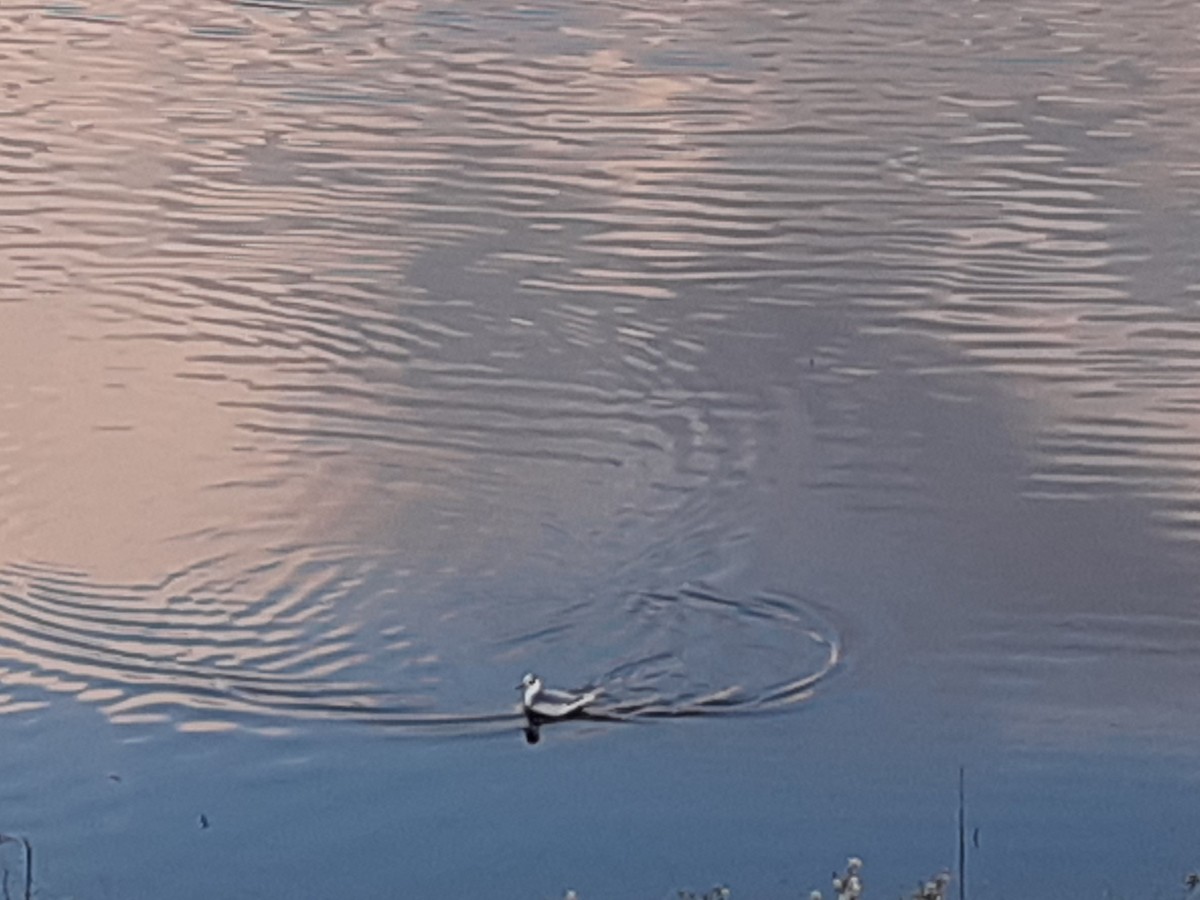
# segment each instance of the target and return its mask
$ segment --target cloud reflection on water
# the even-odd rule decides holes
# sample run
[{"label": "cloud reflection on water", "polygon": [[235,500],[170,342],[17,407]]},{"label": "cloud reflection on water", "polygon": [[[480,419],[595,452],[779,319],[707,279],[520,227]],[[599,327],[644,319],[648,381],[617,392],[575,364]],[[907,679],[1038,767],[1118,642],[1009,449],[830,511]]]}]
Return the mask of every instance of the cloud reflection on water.
[{"label": "cloud reflection on water", "polygon": [[[113,4],[17,22],[12,95],[22,134],[4,140],[6,170],[24,184],[1,251],[0,370],[5,416],[2,557],[78,569],[99,583],[143,583],[201,570],[214,592],[250,609],[294,554],[355,583],[339,612],[355,654],[371,657],[377,627],[410,628],[426,642],[417,658],[443,678],[513,609],[537,622],[573,597],[598,604],[713,577],[756,592],[747,561],[778,527],[761,514],[780,483],[800,518],[827,493],[845,534],[880,525],[932,572],[944,559],[915,536],[945,537],[992,589],[987,600],[961,600],[951,577],[913,611],[880,592],[874,610],[843,601],[862,622],[907,622],[898,642],[909,649],[931,628],[967,638],[977,608],[1087,614],[1124,605],[1134,632],[1142,615],[1179,614],[1190,598],[1175,573],[1139,600],[1102,587],[1098,572],[1177,567],[1194,542],[1197,506],[1191,181],[1196,113],[1173,16],[1102,10],[1083,31],[1048,12],[919,10],[899,19],[866,4],[805,8],[479,7],[316,4]],[[806,481],[763,475],[784,419],[795,409]],[[821,561],[801,544],[772,583],[800,591]],[[886,578],[886,554],[862,545],[841,558]],[[1064,522],[1072,529],[1061,559],[1041,545]],[[961,601],[954,626],[929,623]],[[1004,594],[997,570],[1019,572]]]}]

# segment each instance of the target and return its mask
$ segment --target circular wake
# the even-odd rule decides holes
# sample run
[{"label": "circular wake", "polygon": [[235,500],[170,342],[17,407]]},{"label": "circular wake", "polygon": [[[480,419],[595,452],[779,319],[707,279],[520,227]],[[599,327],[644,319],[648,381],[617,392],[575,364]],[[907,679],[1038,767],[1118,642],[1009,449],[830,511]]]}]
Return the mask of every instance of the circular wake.
[{"label": "circular wake", "polygon": [[[52,694],[67,694],[98,707],[117,724],[169,724],[184,732],[244,729],[277,732],[305,721],[335,721],[385,728],[402,735],[457,736],[511,732],[525,724],[512,688],[524,669],[536,669],[558,688],[600,688],[603,697],[587,718],[610,722],[774,712],[805,701],[841,661],[837,633],[816,608],[786,594],[759,594],[737,602],[704,587],[633,595],[618,603],[580,601],[548,611],[519,604],[470,609],[475,619],[488,615],[523,626],[471,643],[433,628],[419,640],[406,628],[383,646],[371,643],[381,630],[376,621],[349,625],[338,616],[355,607],[346,597],[363,586],[354,580],[288,571],[276,589],[253,601],[240,601],[182,573],[158,585],[117,586],[92,583],[82,573],[17,564],[0,570],[0,715],[45,706]],[[469,662],[448,659],[451,646]]]}]

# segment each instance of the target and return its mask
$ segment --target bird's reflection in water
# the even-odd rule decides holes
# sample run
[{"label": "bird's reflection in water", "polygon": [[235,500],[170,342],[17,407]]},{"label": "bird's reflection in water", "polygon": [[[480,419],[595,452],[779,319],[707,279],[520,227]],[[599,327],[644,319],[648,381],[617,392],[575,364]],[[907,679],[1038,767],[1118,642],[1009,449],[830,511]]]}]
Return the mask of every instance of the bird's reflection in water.
[{"label": "bird's reflection in water", "polygon": [[531,745],[539,743],[541,739],[541,733],[544,726],[568,722],[612,723],[626,722],[630,719],[617,710],[605,708],[593,710],[578,709],[564,715],[546,716],[529,709],[523,710],[525,723],[521,730],[527,743]]},{"label": "bird's reflection in water", "polygon": [[611,715],[579,709],[565,715],[548,716],[539,714],[529,709],[524,709],[525,722],[522,731],[527,743],[531,745],[539,743],[543,726],[566,722],[608,722],[619,721],[619,718]]},{"label": "bird's reflection in water", "polygon": [[540,725],[528,720],[526,726],[522,729],[526,742],[531,745],[537,744],[541,738],[541,730]]},{"label": "bird's reflection in water", "polygon": [[581,711],[564,716],[549,716],[541,715],[528,709],[524,709],[525,723],[522,732],[528,744],[532,745],[540,743],[542,726],[558,722],[584,720],[594,718]]}]

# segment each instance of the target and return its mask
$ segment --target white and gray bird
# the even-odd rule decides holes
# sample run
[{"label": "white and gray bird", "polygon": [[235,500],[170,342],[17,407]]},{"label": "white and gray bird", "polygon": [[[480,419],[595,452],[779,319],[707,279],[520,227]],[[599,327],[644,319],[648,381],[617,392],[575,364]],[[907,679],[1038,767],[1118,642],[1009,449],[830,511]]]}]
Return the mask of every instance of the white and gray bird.
[{"label": "white and gray bird", "polygon": [[522,708],[527,715],[545,719],[562,719],[578,714],[600,697],[602,692],[598,689],[579,694],[575,694],[546,688],[540,678],[532,673],[527,673],[516,688],[522,691]]}]

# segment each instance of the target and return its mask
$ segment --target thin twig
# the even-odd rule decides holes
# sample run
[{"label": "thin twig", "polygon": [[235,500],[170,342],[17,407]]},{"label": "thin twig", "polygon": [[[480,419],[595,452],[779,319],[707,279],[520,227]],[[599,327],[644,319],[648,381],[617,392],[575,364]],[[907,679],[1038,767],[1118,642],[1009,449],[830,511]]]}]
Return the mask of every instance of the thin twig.
[{"label": "thin twig", "polygon": [[960,765],[959,776],[958,807],[958,868],[959,872],[958,885],[958,892],[959,900],[966,900],[966,857],[965,802],[965,767]]}]

